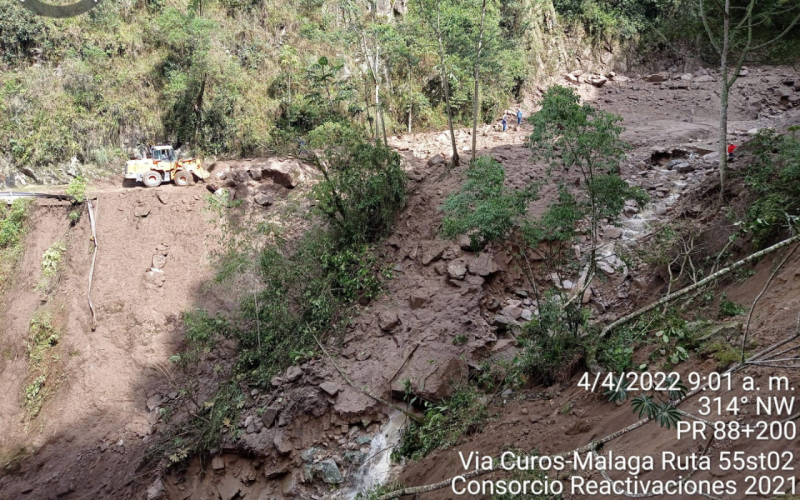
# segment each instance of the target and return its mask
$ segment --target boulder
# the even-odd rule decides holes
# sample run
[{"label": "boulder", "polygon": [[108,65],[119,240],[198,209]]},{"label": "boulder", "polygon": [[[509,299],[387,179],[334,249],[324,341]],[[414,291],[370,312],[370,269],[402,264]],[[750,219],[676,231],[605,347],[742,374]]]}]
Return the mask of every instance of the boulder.
[{"label": "boulder", "polygon": [[334,397],[339,393],[340,389],[339,385],[330,381],[328,381],[323,383],[319,386],[324,392],[330,396]]},{"label": "boulder", "polygon": [[217,486],[218,493],[221,500],[231,500],[238,496],[241,490],[241,483],[238,478],[231,475],[228,475],[223,478]]},{"label": "boulder", "polygon": [[160,500],[166,498],[166,490],[164,486],[163,482],[161,478],[156,478],[147,489],[146,496],[147,500]]},{"label": "boulder", "polygon": [[476,275],[484,277],[489,276],[499,271],[499,268],[492,254],[484,252],[469,262],[468,267],[469,272]]},{"label": "boulder", "polygon": [[257,193],[254,197],[254,202],[259,205],[264,206],[269,206],[273,204],[273,201],[271,197],[265,193]]},{"label": "boulder", "polygon": [[287,188],[291,189],[297,186],[300,182],[302,178],[302,171],[298,162],[294,160],[284,160],[276,158],[270,158],[260,165],[262,177],[272,179],[275,183]]},{"label": "boulder", "polygon": [[444,242],[440,241],[434,241],[425,243],[422,258],[422,265],[426,266],[435,261],[440,259],[443,253],[447,246]]},{"label": "boulder", "polygon": [[516,321],[513,319],[505,316],[501,314],[497,314],[494,318],[491,325],[501,331],[503,331],[507,329],[511,326],[517,325]]},{"label": "boulder", "polygon": [[294,381],[298,379],[302,376],[303,372],[301,368],[295,365],[290,367],[286,370],[284,376],[285,380],[290,382]]},{"label": "boulder", "polygon": [[657,73],[645,77],[644,80],[648,82],[654,83],[658,83],[663,82],[668,80],[668,76],[662,73]]},{"label": "boulder", "polygon": [[514,320],[518,319],[522,314],[522,309],[517,306],[510,305],[503,308],[500,313],[501,316],[507,318]]},{"label": "boulder", "polygon": [[605,77],[601,76],[595,76],[589,79],[589,83],[596,87],[601,87],[605,85],[608,81],[609,80]]},{"label": "boulder", "polygon": [[167,260],[166,256],[159,254],[157,254],[152,256],[152,268],[155,269],[163,269],[165,265]]},{"label": "boulder", "polygon": [[265,427],[268,428],[272,426],[276,419],[281,409],[274,407],[267,407],[261,417],[261,420]]},{"label": "boulder", "polygon": [[281,455],[285,455],[291,453],[294,448],[291,441],[289,437],[285,435],[283,431],[277,431],[274,437],[273,442],[276,449]]},{"label": "boulder", "polygon": [[432,157],[428,159],[426,164],[430,167],[434,167],[445,163],[445,161],[441,154],[437,154]]},{"label": "boulder", "polygon": [[263,177],[262,169],[258,168],[250,168],[248,172],[251,179],[252,179],[256,181],[261,181]]},{"label": "boulder", "polygon": [[317,463],[312,466],[313,469],[325,484],[338,484],[343,482],[344,480],[336,463],[332,458],[328,458]]},{"label": "boulder", "polygon": [[462,259],[457,259],[450,262],[447,268],[447,275],[450,280],[464,280],[467,272],[467,268],[465,263]]},{"label": "boulder", "polygon": [[395,328],[400,324],[400,320],[398,316],[396,311],[383,311],[378,314],[378,323],[381,330],[389,332]]},{"label": "boulder", "polygon": [[429,294],[420,289],[413,291],[409,297],[409,302],[411,309],[420,309],[428,302],[429,298]]}]

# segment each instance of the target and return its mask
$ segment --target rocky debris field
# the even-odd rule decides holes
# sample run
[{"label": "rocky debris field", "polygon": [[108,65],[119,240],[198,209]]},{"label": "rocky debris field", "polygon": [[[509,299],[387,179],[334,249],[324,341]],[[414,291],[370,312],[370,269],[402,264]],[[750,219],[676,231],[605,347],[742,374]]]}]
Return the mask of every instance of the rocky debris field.
[{"label": "rocky debris field", "polygon": [[[439,235],[442,201],[461,184],[464,165],[444,176],[450,145],[449,132],[408,134],[392,137],[390,142],[404,157],[409,180],[409,199],[382,251],[392,275],[381,298],[362,306],[339,343],[330,345],[337,365],[322,357],[292,367],[273,379],[268,391],[251,390],[219,453],[158,477],[138,475],[133,466],[158,434],[168,428],[163,410],[170,406],[192,407],[175,389],[161,367],[181,344],[178,314],[197,305],[221,311],[231,306],[231,297],[206,286],[212,275],[206,264],[218,233],[201,221],[203,186],[120,189],[103,186],[99,192],[99,243],[103,250],[95,296],[104,297],[97,334],[88,333],[82,305],[71,305],[76,321],[66,334],[76,336],[77,357],[68,361],[73,386],[46,411],[47,431],[31,435],[16,424],[3,446],[36,438],[36,454],[22,461],[16,473],[0,478],[0,489],[16,498],[26,492],[40,498],[223,498],[331,498],[333,489],[365,484],[367,473],[378,469],[382,480],[391,472],[407,485],[432,483],[458,472],[452,450],[440,451],[416,464],[388,466],[383,457],[398,428],[389,425],[391,410],[352,386],[367,387],[381,398],[402,400],[408,379],[414,392],[435,401],[445,397],[484,360],[512,357],[518,348],[509,327],[537,315],[531,291],[502,249],[489,247],[474,253],[465,241],[445,241]],[[716,181],[718,75],[702,68],[691,73],[667,72],[650,75],[585,74],[574,70],[561,83],[575,86],[586,102],[624,116],[624,137],[633,146],[620,171],[624,179],[647,190],[652,200],[645,208],[626,205],[620,226],[603,226],[599,268],[602,275],[580,299],[592,308],[594,321],[610,322],[663,292],[663,281],[630,268],[623,257],[650,233],[653,223],[707,209],[700,193]],[[577,393],[568,383],[549,388],[535,387],[520,393],[503,393],[490,424],[464,444],[489,455],[509,442],[546,451],[559,451],[613,431],[633,418],[629,409],[609,408],[592,396]],[[760,128],[783,128],[800,122],[794,71],[747,68],[732,94],[729,142],[742,145]],[[255,159],[217,162],[204,189],[242,201],[258,211],[288,199],[295,188],[313,180],[313,170],[294,160]],[[531,129],[525,123],[504,133],[489,125],[478,132],[479,153],[492,155],[506,167],[508,185],[519,187],[544,175],[547,166],[533,163],[524,142]],[[200,399],[218,383],[215,365],[229,363],[232,345],[225,345],[199,366],[191,386]],[[668,445],[654,428],[625,440],[622,449]],[[579,271],[570,276],[539,275],[540,283],[576,291],[582,277]],[[8,331],[24,332],[34,302],[7,302],[20,310]],[[765,337],[781,329],[791,313],[762,318]],[[83,298],[83,273],[66,281],[64,292]],[[470,130],[456,130],[456,142],[465,157],[471,143]],[[744,303],[754,287],[744,284],[727,292]],[[589,242],[578,242],[572,250],[585,261]],[[540,210],[555,190],[548,187],[532,210]],[[40,229],[51,223],[50,239],[61,229],[41,215]],[[28,266],[37,266],[43,241],[29,259]],[[781,293],[793,295],[797,287],[787,280]],[[698,359],[692,369],[709,370],[710,364]],[[19,381],[6,387],[9,392],[19,391]],[[535,112],[535,103],[528,103],[524,114]],[[423,498],[447,498],[436,492]],[[2,421],[17,422],[10,412]]]}]

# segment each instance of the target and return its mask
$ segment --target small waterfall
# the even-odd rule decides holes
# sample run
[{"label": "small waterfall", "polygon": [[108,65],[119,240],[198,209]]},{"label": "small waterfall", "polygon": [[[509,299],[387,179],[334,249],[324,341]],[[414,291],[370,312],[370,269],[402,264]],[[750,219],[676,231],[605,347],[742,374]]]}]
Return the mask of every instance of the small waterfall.
[{"label": "small waterfall", "polygon": [[373,439],[366,459],[352,475],[348,482],[348,486],[342,490],[334,497],[338,500],[354,500],[357,494],[382,485],[389,479],[392,467],[391,456],[394,447],[398,444],[403,426],[407,421],[407,417],[401,412],[396,410],[390,414],[388,421],[381,430]]}]

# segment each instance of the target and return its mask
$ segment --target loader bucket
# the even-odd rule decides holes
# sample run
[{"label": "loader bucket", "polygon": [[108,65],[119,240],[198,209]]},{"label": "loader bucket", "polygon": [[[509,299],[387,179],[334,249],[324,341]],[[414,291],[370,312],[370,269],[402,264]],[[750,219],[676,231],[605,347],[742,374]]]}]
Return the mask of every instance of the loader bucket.
[{"label": "loader bucket", "polygon": [[210,177],[211,174],[201,166],[198,166],[191,172],[200,179],[204,180]]}]

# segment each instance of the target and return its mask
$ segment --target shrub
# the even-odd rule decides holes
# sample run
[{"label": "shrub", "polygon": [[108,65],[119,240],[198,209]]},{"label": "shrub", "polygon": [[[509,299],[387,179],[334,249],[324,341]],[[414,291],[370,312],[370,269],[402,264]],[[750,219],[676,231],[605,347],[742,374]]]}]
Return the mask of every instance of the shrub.
[{"label": "shrub", "polygon": [[435,450],[452,446],[458,443],[462,436],[476,432],[478,428],[488,416],[486,405],[482,402],[481,397],[474,387],[468,385],[459,388],[451,397],[437,404],[426,403],[425,417],[422,423],[414,421],[403,431],[400,444],[393,450],[392,455],[393,459],[408,458],[415,460],[419,460]]},{"label": "shrub", "polygon": [[385,235],[392,223],[395,215],[406,203],[405,187],[406,177],[401,167],[401,158],[396,152],[378,143],[372,144],[363,140],[361,133],[345,125],[334,123],[326,123],[309,133],[309,145],[317,151],[312,160],[322,174],[323,179],[313,187],[313,194],[317,201],[316,211],[331,225],[334,238],[340,246],[360,245],[373,242]]},{"label": "shrub", "polygon": [[442,207],[445,214],[442,224],[442,232],[445,237],[452,238],[464,234],[469,234],[473,249],[477,249],[489,242],[507,240],[521,223],[529,203],[537,197],[536,185],[519,191],[505,187],[505,172],[501,164],[491,156],[481,156],[471,163],[466,172],[466,179],[459,192],[449,196]]},{"label": "shrub", "polygon": [[2,1],[0,5],[0,55],[9,63],[15,63],[28,57],[27,50],[44,42],[48,34],[48,30],[42,19],[17,3],[12,1]]},{"label": "shrub", "polygon": [[84,203],[86,200],[86,190],[88,183],[85,178],[81,176],[77,176],[70,182],[65,192],[68,195],[72,196],[74,199],[74,203]]},{"label": "shrub", "polygon": [[14,270],[15,265],[22,252],[22,239],[24,234],[32,200],[18,199],[10,207],[0,203],[0,295]]},{"label": "shrub", "polygon": [[739,174],[752,192],[752,198],[743,221],[739,224],[743,229],[752,232],[756,246],[764,245],[780,234],[795,233],[800,219],[800,140],[792,136],[778,135],[768,130],[760,132],[749,146],[754,154],[754,161]]},{"label": "shrub", "polygon": [[517,359],[518,367],[533,380],[538,380],[547,385],[568,380],[574,368],[586,352],[587,344],[592,336],[587,334],[587,326],[588,312],[573,304],[564,306],[554,295],[540,302],[539,315],[524,325],[518,339],[523,349]]}]

